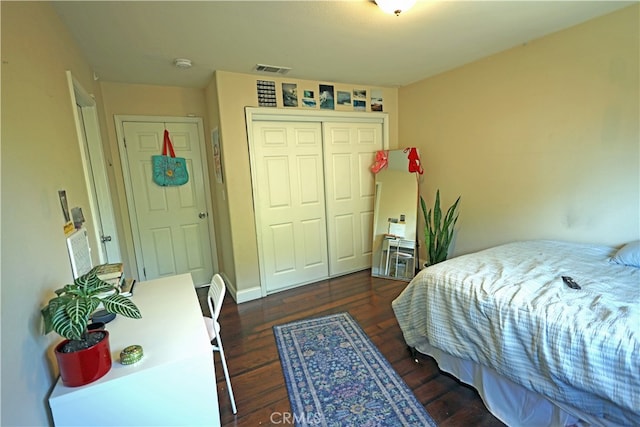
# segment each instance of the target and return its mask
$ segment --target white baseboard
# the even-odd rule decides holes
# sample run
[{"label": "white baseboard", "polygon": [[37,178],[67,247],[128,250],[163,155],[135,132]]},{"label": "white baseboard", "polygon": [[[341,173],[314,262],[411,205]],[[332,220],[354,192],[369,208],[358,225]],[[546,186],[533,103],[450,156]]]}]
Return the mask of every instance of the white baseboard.
[{"label": "white baseboard", "polygon": [[237,304],[253,300],[262,298],[262,291],[260,286],[256,286],[245,290],[238,291],[237,288],[236,283],[232,282],[229,278],[224,272],[220,272],[220,274],[223,278],[227,287],[227,291],[231,296]]},{"label": "white baseboard", "polygon": [[262,298],[262,291],[260,286],[259,286],[239,291],[232,292],[232,296],[238,304]]}]

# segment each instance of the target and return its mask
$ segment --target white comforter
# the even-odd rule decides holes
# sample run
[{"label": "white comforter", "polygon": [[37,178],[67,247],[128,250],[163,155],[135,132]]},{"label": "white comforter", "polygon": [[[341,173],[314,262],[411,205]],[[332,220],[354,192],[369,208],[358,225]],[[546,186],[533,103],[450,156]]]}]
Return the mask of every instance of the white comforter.
[{"label": "white comforter", "polygon": [[[455,356],[488,366],[524,387],[599,417],[626,425],[640,425],[640,269],[610,263],[609,258],[615,250],[610,247],[548,241],[530,241],[503,245],[473,254],[458,257],[422,270],[392,304],[408,346],[416,347],[425,342]],[[583,289],[571,290],[561,279],[562,275],[571,276]]]}]

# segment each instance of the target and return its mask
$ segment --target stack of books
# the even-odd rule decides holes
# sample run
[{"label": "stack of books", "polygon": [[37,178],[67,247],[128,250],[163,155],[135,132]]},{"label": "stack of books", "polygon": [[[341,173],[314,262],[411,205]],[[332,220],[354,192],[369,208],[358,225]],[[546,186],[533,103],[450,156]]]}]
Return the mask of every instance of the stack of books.
[{"label": "stack of books", "polygon": [[102,280],[111,284],[116,284],[120,281],[124,274],[123,267],[123,263],[110,263],[100,265],[95,268],[95,272],[98,278]]},{"label": "stack of books", "polygon": [[126,278],[124,274],[123,263],[109,263],[107,264],[103,264],[96,267],[96,274],[98,278],[117,287],[119,290],[121,295],[126,296],[131,296],[133,292],[133,288],[135,283],[135,279]]}]

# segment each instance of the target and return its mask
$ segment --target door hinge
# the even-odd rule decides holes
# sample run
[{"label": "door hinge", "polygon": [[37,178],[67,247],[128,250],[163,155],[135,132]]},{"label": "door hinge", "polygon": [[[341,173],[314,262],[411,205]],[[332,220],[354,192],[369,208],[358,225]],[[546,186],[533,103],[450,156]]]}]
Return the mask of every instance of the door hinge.
[{"label": "door hinge", "polygon": [[146,269],[147,268],[143,267],[143,274],[146,281],[147,276],[146,275]]}]

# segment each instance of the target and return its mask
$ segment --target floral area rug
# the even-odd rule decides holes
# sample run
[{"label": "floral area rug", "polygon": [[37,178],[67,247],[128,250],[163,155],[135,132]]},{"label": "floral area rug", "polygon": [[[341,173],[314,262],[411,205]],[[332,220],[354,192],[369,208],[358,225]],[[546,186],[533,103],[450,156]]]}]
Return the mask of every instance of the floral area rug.
[{"label": "floral area rug", "polygon": [[315,425],[320,426],[429,426],[436,427],[437,425],[404,382],[352,317],[347,312],[299,321],[273,327],[292,410],[292,421],[299,426]]}]

